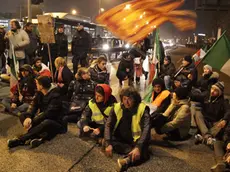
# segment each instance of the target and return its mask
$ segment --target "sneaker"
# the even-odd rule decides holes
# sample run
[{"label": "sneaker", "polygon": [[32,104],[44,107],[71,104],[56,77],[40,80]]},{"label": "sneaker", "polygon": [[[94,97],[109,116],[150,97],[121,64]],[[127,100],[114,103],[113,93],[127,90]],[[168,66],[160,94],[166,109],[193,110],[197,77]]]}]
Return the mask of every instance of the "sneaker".
[{"label": "sneaker", "polygon": [[224,172],[226,168],[226,164],[222,162],[220,163],[218,163],[212,167],[211,168],[210,170],[213,172]]},{"label": "sneaker", "polygon": [[127,171],[129,165],[130,159],[128,158],[121,158],[123,159],[119,159],[117,160],[118,166],[118,171],[120,172]]},{"label": "sneaker", "polygon": [[204,142],[204,140],[203,136],[199,135],[201,134],[196,134],[195,137],[195,145],[196,145],[200,144]]},{"label": "sneaker", "polygon": [[41,138],[39,139],[35,139],[31,140],[30,145],[31,148],[35,148],[42,144],[43,143],[43,139]]},{"label": "sneaker", "polygon": [[212,148],[214,148],[214,144],[216,141],[216,139],[211,137],[209,137],[206,142],[206,144]]},{"label": "sneaker", "polygon": [[19,139],[17,138],[13,138],[15,139],[9,139],[7,142],[8,148],[13,148],[18,146],[25,145],[25,143]]}]

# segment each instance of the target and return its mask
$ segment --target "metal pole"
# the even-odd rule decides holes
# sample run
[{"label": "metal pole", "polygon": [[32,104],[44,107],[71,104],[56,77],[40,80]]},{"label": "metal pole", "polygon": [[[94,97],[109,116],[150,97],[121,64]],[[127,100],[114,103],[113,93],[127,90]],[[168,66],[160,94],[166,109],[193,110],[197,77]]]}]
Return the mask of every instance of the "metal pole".
[{"label": "metal pole", "polygon": [[98,0],[99,5],[98,3],[99,7],[99,15],[101,12],[101,0]]},{"label": "metal pole", "polygon": [[52,63],[53,65],[52,61],[50,49],[50,45],[51,44],[47,43],[48,50],[49,60],[49,65],[51,70],[52,80],[54,83],[54,75],[53,70],[53,66]]},{"label": "metal pole", "polygon": [[31,0],[28,0],[28,22],[32,22],[32,7]]}]

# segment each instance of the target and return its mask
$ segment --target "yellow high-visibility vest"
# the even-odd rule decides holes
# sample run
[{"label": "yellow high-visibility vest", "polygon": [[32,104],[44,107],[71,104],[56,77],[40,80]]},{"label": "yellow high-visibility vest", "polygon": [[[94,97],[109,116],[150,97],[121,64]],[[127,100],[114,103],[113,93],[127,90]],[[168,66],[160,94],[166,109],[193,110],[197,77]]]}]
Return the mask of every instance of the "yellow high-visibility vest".
[{"label": "yellow high-visibility vest", "polygon": [[[132,121],[131,128],[134,142],[135,142],[140,138],[141,134],[142,133],[140,124],[142,116],[143,116],[146,106],[144,103],[140,103],[138,107],[137,113],[132,116]],[[115,131],[116,130],[123,115],[123,111],[121,107],[121,103],[116,103],[114,107],[114,111],[116,115],[117,119],[117,121],[114,128],[114,133]]]},{"label": "yellow high-visibility vest", "polygon": [[[105,119],[103,115],[97,105],[97,104],[92,102],[92,100],[90,100],[88,105],[92,112],[92,115],[91,120],[97,123],[98,124],[105,124]],[[113,106],[109,106],[105,109],[104,114],[108,117],[111,110],[112,110]]]}]

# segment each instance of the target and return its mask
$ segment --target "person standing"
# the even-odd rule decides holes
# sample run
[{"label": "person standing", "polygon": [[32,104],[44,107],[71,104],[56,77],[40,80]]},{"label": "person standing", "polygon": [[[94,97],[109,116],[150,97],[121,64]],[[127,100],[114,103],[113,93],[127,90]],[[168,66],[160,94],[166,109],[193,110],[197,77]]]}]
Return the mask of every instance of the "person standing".
[{"label": "person standing", "polygon": [[26,63],[32,65],[33,65],[34,59],[36,56],[36,51],[38,47],[38,38],[36,34],[34,33],[33,32],[33,24],[30,22],[29,22],[25,25],[24,29],[28,35],[30,40],[30,43],[26,46],[25,50],[26,56]]},{"label": "person standing", "polygon": [[9,40],[9,56],[12,60],[13,50],[15,55],[16,60],[19,64],[19,68],[20,67],[24,64],[25,57],[26,57],[25,53],[25,49],[28,44],[29,46],[30,40],[30,39],[28,35],[21,27],[19,23],[20,22],[15,19],[14,19],[10,21],[11,30],[7,32],[5,38]]},{"label": "person standing", "polygon": [[5,72],[6,58],[4,54],[6,47],[6,42],[4,38],[5,37],[5,33],[4,26],[0,26],[0,67],[1,73],[5,73],[4,70]]},{"label": "person standing", "polygon": [[67,35],[64,34],[64,27],[62,24],[58,29],[58,31],[56,35],[55,34],[55,38],[57,49],[57,57],[60,57],[67,58],[68,52],[68,42]]},{"label": "person standing", "polygon": [[72,58],[73,68],[74,74],[76,74],[78,70],[78,65],[80,62],[81,67],[86,67],[88,65],[87,62],[87,53],[90,51],[91,47],[91,42],[92,40],[90,34],[83,29],[85,28],[81,25],[77,26],[77,31],[75,35],[73,36],[72,43],[72,48],[73,60]]}]

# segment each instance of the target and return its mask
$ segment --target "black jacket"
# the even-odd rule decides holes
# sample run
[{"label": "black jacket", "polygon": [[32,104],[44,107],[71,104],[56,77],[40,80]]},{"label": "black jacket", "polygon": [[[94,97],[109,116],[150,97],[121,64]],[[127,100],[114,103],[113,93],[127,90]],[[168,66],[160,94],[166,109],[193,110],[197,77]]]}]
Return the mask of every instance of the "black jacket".
[{"label": "black jacket", "polygon": [[[62,72],[62,77],[63,81],[61,82],[65,85],[59,90],[61,91],[61,95],[67,95],[68,91],[68,88],[70,83],[73,79],[73,74],[70,69],[66,66],[64,66],[64,68]],[[54,77],[55,82],[58,83],[58,70],[57,70]]]},{"label": "black jacket", "polygon": [[[120,62],[118,68],[116,75],[118,79],[123,80],[124,80],[124,79],[126,76],[131,77],[134,75],[134,67],[133,60],[127,60],[127,59],[123,57]],[[126,69],[129,69],[129,72],[126,71]]]},{"label": "black jacket", "polygon": [[6,48],[6,40],[4,39],[5,35],[5,32],[3,32],[1,33],[0,31],[0,55],[3,54]]},{"label": "black jacket", "polygon": [[[144,145],[148,144],[150,137],[150,122],[149,107],[146,107],[145,111],[141,119],[140,124],[142,133],[140,139],[139,139],[134,143],[132,140],[128,141],[130,142],[132,141],[132,145],[138,147],[141,151]],[[117,120],[116,114],[115,113],[113,108],[108,119],[107,120],[105,127],[105,133],[104,135],[106,147],[107,146],[111,144],[112,144],[113,131]],[[121,130],[127,130],[126,128],[122,129],[119,129],[119,124],[115,132],[118,130],[123,131]],[[132,111],[132,114],[134,114],[137,112]],[[133,131],[126,131],[130,133]],[[134,111],[137,111],[137,108],[135,108],[136,110]],[[117,136],[119,134],[117,133],[116,133]],[[122,135],[122,133],[118,133],[120,134]],[[127,140],[123,142],[127,142]],[[125,113],[123,116],[126,115]],[[123,141],[121,140],[120,140],[121,142]],[[129,138],[131,139],[133,138]]]},{"label": "black jacket", "polygon": [[170,64],[164,65],[165,64],[161,65],[161,69],[159,75],[159,77],[163,79],[165,75],[166,76],[170,76],[173,77],[176,70],[175,66],[172,62],[168,63]]},{"label": "black jacket", "polygon": [[190,95],[191,100],[194,101],[202,103],[203,103],[206,97],[207,99],[210,93],[211,87],[213,85],[217,82],[218,82],[219,74],[215,72],[210,73],[212,74],[207,75],[203,75],[201,79],[200,77],[200,80],[196,83],[195,87],[192,88]]},{"label": "black jacket", "polygon": [[230,108],[228,103],[224,98],[224,96],[221,96],[216,99],[217,98],[210,98],[208,101],[207,99],[203,105],[203,113],[206,120],[210,122],[217,122],[221,120],[222,119],[228,121],[230,120]]},{"label": "black jacket", "polygon": [[91,49],[92,41],[91,37],[89,33],[83,30],[79,31],[78,30],[74,36],[73,35],[72,44],[72,54],[77,57],[82,58],[80,57],[84,55],[85,58],[85,53],[89,52]]},{"label": "black jacket", "polygon": [[57,33],[55,36],[56,45],[57,49],[57,56],[63,57],[67,57],[68,53],[68,41],[67,36],[63,33]]},{"label": "black jacket", "polygon": [[[82,126],[83,129],[84,127],[85,126],[89,125],[89,124],[92,120],[91,121],[92,113],[92,112],[89,106],[86,106],[86,107],[83,112],[82,114],[81,121],[80,119]],[[111,106],[115,103],[117,102],[115,97],[112,95],[111,95],[108,100],[105,104],[103,103],[101,103],[97,104],[97,105],[101,112],[104,112],[107,107]],[[106,126],[102,125],[99,125],[98,127],[102,133],[103,131],[104,133],[104,127]],[[95,103],[96,102],[94,97],[92,100]]]},{"label": "black jacket", "polygon": [[[27,114],[32,120],[32,125],[34,126],[39,124],[43,121],[47,119],[50,119],[61,123],[62,113],[62,107],[61,96],[58,88],[51,86],[51,87],[47,95],[43,95],[41,92],[37,92],[37,93],[33,101],[28,110],[28,114]],[[36,113],[39,112],[39,114]]]},{"label": "black jacket", "polygon": [[37,35],[32,32],[30,32],[26,31],[30,39],[30,43],[26,46],[25,51],[25,53],[29,56],[35,56],[35,53],[38,48],[38,39]]},{"label": "black jacket", "polygon": [[106,83],[104,84],[109,84],[109,73],[103,71],[99,68],[97,64],[94,66],[89,68],[90,76],[91,76],[91,80],[95,82],[97,84],[101,84]]},{"label": "black jacket", "polygon": [[68,100],[72,102],[80,101],[84,101],[88,102],[94,96],[95,88],[95,83],[90,80],[76,80],[76,79],[70,82],[72,83],[69,84],[68,93]]},{"label": "black jacket", "polygon": [[[180,67],[176,72],[176,73],[182,69],[184,69],[176,76],[180,76],[181,75],[187,78],[188,81],[184,80],[186,81],[184,82],[191,83],[191,85],[195,85],[197,81],[198,77],[198,73],[194,63],[189,64],[188,66],[184,67]],[[191,74],[193,78],[191,82],[190,81],[188,78],[188,75]]]}]

